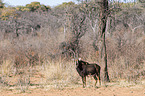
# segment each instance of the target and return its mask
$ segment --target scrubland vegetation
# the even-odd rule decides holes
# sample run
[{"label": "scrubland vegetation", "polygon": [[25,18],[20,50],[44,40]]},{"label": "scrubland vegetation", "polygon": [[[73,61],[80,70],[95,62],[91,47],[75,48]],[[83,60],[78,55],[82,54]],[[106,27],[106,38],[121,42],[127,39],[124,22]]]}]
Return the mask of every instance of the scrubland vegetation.
[{"label": "scrubland vegetation", "polygon": [[[51,88],[51,86],[58,88],[72,86],[78,86],[81,79],[78,75],[75,68],[75,59],[79,57],[86,61],[91,62],[98,63],[101,67],[101,79],[104,83],[104,68],[105,66],[103,56],[104,58],[104,53],[101,41],[100,34],[100,16],[99,18],[100,7],[98,2],[93,2],[96,0],[90,0],[86,2],[83,1],[76,4],[72,2],[64,3],[53,8],[43,5],[38,2],[33,2],[24,6],[18,6],[14,7],[8,6],[6,7],[4,3],[0,0],[0,67],[0,89],[4,86],[15,86],[23,92],[31,86],[36,85],[43,88]],[[106,35],[106,46],[108,70],[110,81],[120,80],[122,79],[129,82],[138,83],[145,79],[145,12],[145,2],[140,0],[132,3],[127,3],[115,2],[115,0],[109,0],[109,9],[110,13],[107,20]]]}]

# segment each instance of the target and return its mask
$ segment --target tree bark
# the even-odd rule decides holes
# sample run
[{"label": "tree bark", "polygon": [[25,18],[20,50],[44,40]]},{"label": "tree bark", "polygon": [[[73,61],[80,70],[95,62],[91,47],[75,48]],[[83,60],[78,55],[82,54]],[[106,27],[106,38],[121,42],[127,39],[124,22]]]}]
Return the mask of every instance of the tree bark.
[{"label": "tree bark", "polygon": [[109,76],[108,73],[108,68],[107,64],[108,66],[107,62],[107,58],[106,45],[106,41],[105,37],[106,39],[105,34],[104,32],[103,40],[104,52],[104,56],[105,68],[104,67],[105,76],[104,77],[105,81],[110,82]]},{"label": "tree bark", "polygon": [[103,40],[103,45],[104,49],[103,47],[104,51],[104,58],[105,66],[104,71],[105,73],[104,80],[108,82],[110,81],[109,78],[108,72],[108,68],[107,64],[108,66],[107,62],[107,58],[106,45],[106,39],[105,41],[106,37],[105,33],[107,24],[107,18],[109,13],[108,6],[108,0],[103,0],[101,4],[101,11],[100,15],[101,19],[100,17],[101,21],[101,37]]}]

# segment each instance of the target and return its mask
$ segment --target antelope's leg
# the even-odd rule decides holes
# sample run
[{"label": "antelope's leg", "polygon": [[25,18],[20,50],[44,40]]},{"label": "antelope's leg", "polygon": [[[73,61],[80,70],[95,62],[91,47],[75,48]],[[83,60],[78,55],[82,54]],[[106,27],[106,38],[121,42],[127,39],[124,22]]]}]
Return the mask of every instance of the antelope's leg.
[{"label": "antelope's leg", "polygon": [[97,77],[98,80],[100,85],[101,85],[100,74],[98,74]]},{"label": "antelope's leg", "polygon": [[85,88],[86,84],[86,76],[83,76],[82,79],[83,84],[83,88]]},{"label": "antelope's leg", "polygon": [[95,87],[97,83],[97,78],[95,74],[94,76],[93,76],[96,82],[95,83]]}]

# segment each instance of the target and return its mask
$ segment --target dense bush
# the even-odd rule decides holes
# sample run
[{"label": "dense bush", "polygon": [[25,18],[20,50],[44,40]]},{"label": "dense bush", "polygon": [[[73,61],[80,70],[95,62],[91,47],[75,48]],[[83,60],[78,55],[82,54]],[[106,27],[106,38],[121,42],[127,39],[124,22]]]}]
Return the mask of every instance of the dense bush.
[{"label": "dense bush", "polygon": [[[102,61],[101,57],[104,52],[98,50],[102,50],[100,43],[96,41],[99,37],[99,17],[98,13],[99,10],[97,4],[91,3],[78,4],[78,5],[71,2],[69,3],[63,3],[63,4],[51,9],[50,11],[38,11],[39,9],[46,10],[46,6],[41,5],[39,2],[33,2],[25,7],[29,8],[29,11],[23,11],[24,7],[19,7],[15,9],[10,9],[14,11],[13,12],[6,9],[1,10],[0,31],[0,65],[7,63],[8,65],[10,60],[13,65],[12,70],[15,66],[16,69],[23,68],[28,66],[33,67],[37,65],[41,65],[46,64],[46,62],[60,63],[60,59],[63,61],[70,61],[78,56],[85,60],[92,62],[98,62],[103,69],[104,65]],[[107,48],[108,60],[109,72],[111,79],[118,78],[126,78],[129,80],[136,79],[140,78],[145,75],[145,70],[144,72],[145,64],[145,9],[142,8],[140,4],[135,4],[127,7],[123,5],[123,8],[113,9],[108,19],[106,40]],[[61,64],[62,70],[64,68],[62,66],[67,64]],[[95,45],[94,41],[95,42],[99,43]]]}]

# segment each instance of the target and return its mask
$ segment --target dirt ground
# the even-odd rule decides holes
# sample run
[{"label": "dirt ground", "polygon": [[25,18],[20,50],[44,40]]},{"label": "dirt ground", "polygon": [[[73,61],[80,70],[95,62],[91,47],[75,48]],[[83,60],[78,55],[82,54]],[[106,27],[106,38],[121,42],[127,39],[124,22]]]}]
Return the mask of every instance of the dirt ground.
[{"label": "dirt ground", "polygon": [[[11,82],[8,84],[12,86],[4,86],[0,85],[0,96],[145,96],[145,80],[139,81],[140,82],[136,84],[134,83],[128,82],[125,80],[115,80],[108,83],[102,82],[101,86],[98,87],[95,87],[93,86],[95,82],[94,79],[92,82],[92,80],[89,76],[87,79],[87,84],[86,88],[82,88],[82,81],[78,82],[78,84],[71,84],[73,83],[68,84],[64,83],[64,85],[60,83],[58,83],[58,81],[54,83],[45,84],[44,81],[45,79],[40,80],[40,77],[37,75],[32,75],[34,76],[30,78],[30,83],[31,85],[24,87],[26,86],[15,85],[18,83],[13,83],[18,81],[18,76],[14,76],[6,79],[10,79]],[[44,82],[41,85],[40,81]],[[21,91],[24,90],[24,92]],[[98,84],[96,85],[98,86]]]},{"label": "dirt ground", "polygon": [[49,89],[41,88],[29,88],[29,90],[27,90],[27,91],[23,93],[19,92],[19,90],[9,90],[11,89],[7,90],[0,90],[0,96],[145,96],[145,85],[140,85],[126,86],[128,87],[124,86],[116,85],[117,84],[113,85],[110,84],[106,86],[102,86],[98,88],[91,87],[83,88],[81,86],[77,87],[66,87],[59,89],[53,88]]}]

